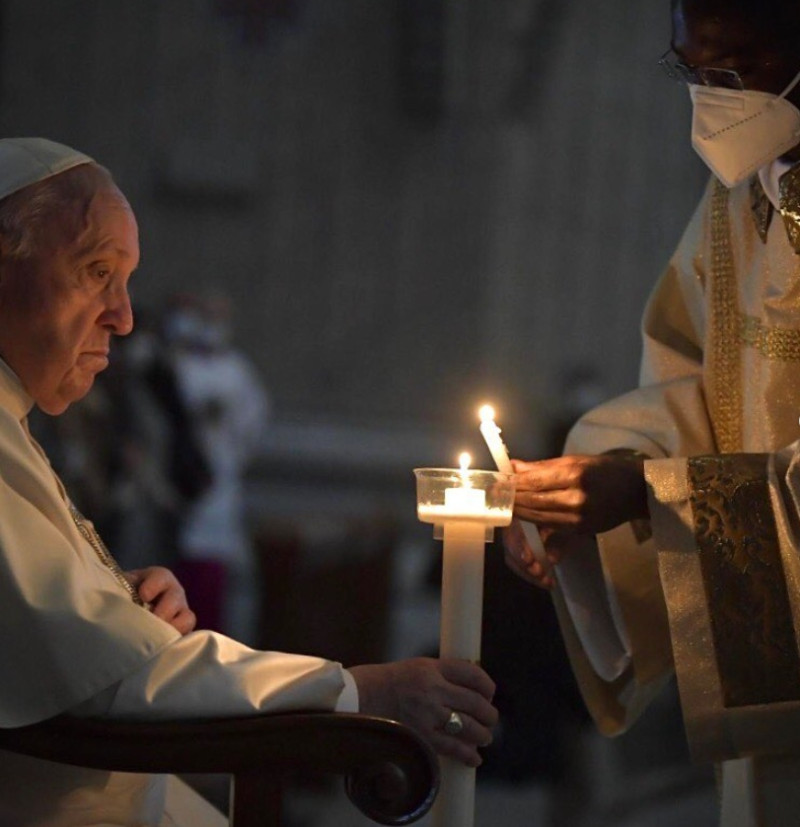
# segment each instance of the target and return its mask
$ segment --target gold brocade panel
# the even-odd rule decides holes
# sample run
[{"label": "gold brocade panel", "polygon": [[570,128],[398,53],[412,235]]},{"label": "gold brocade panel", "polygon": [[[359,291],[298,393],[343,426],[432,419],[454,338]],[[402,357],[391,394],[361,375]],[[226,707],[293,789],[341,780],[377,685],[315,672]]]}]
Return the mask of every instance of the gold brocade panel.
[{"label": "gold brocade panel", "polygon": [[728,708],[800,699],[800,661],[767,481],[767,455],[747,454],[716,457],[697,457],[689,460],[688,471],[694,527],[724,704]]}]

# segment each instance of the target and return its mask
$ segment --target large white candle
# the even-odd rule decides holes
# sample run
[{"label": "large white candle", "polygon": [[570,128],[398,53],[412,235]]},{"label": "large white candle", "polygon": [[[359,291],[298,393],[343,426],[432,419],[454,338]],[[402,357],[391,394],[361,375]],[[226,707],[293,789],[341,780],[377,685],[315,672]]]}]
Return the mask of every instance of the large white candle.
[{"label": "large white candle", "polygon": [[[440,656],[478,661],[480,656],[484,555],[485,543],[491,540],[494,528],[509,525],[512,519],[514,478],[494,472],[468,470],[470,455],[461,455],[461,473],[447,469],[414,469],[417,480],[417,511],[419,519],[434,526],[434,536],[443,540],[443,566],[441,608]],[[443,757],[440,761],[441,775],[439,793],[433,809],[433,824],[437,827],[474,827],[475,770]],[[453,712],[464,713],[456,707]]]},{"label": "large white candle", "polygon": [[[480,658],[485,539],[487,522],[485,492],[464,485],[444,490],[445,504],[440,516],[443,520],[443,564],[441,598],[440,656],[466,659],[477,663]],[[440,761],[441,777],[439,794],[433,809],[433,822],[436,827],[473,827],[476,770],[456,761],[442,757]],[[464,472],[469,465],[469,457],[461,455],[461,467]]]},{"label": "large white candle", "polygon": [[[485,491],[464,484],[444,491],[444,511],[452,516],[444,522],[444,533],[440,656],[462,658],[477,662],[480,656],[485,529],[486,508]],[[460,461],[462,472],[468,468],[470,460],[469,454],[461,454]]]},{"label": "large white candle", "polygon": [[[503,473],[513,474],[514,470],[506,447],[500,435],[502,430],[495,423],[495,411],[491,405],[484,405],[479,409],[480,425],[480,430],[489,449],[493,459],[499,470]],[[535,558],[544,565],[549,566],[543,544],[535,523],[522,520],[521,524],[528,544]]]},{"label": "large white candle", "polygon": [[[441,610],[440,656],[466,659],[475,662],[480,659],[485,537],[485,525],[475,521],[454,522],[447,520],[444,525],[444,541]],[[440,759],[441,776],[439,793],[433,809],[433,824],[437,827],[473,827],[474,819],[476,771],[458,761],[444,757]]]}]

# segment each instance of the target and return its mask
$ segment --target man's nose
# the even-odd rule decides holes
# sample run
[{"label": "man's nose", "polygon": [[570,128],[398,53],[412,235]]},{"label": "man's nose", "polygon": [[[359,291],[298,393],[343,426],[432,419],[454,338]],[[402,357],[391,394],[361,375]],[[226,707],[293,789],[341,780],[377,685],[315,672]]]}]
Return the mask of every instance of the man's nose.
[{"label": "man's nose", "polygon": [[113,334],[123,336],[129,334],[133,328],[133,313],[129,294],[127,288],[121,287],[108,292],[106,300],[103,323]]}]

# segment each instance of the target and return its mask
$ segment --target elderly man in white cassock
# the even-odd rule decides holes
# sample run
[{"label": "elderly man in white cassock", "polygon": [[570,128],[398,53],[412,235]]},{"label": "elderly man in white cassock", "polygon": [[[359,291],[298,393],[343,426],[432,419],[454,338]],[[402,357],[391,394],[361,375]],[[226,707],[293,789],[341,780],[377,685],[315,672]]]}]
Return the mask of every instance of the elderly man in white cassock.
[{"label": "elderly man in white cassock", "polygon": [[[340,664],[313,657],[253,650],[214,632],[193,631],[194,617],[175,578],[166,569],[153,568],[131,575],[121,571],[90,523],[75,507],[26,426],[32,405],[56,416],[89,391],[96,375],[107,366],[112,337],[129,334],[133,324],[128,288],[140,256],[134,212],[106,170],[82,153],[43,138],[0,139],[0,571],[0,633],[4,666],[0,689],[0,727],[18,727],[61,714],[149,719],[256,714],[297,709],[360,711],[396,718],[414,727],[442,753],[474,766],[481,762],[477,746],[488,744],[497,713],[491,703],[493,682],[479,667],[463,661],[421,659],[343,669]],[[181,820],[181,805],[194,793],[162,777],[83,770],[0,751],[0,826],[81,827],[88,825],[202,825]],[[455,710],[462,717],[463,731],[455,736],[443,728]],[[209,808],[207,824],[226,823]]]}]

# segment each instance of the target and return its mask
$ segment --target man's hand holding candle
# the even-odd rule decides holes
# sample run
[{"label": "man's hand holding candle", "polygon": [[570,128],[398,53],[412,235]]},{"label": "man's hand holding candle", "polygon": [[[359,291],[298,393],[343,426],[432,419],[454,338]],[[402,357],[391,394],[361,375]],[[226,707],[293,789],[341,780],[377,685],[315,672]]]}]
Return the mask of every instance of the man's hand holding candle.
[{"label": "man's hand holding candle", "polygon": [[[566,456],[533,462],[512,460],[517,479],[514,509],[515,517],[537,523],[549,562],[556,565],[562,557],[564,534],[596,534],[608,531],[624,522],[649,517],[643,459],[626,454]],[[504,533],[507,563],[516,573],[544,588],[552,588],[553,580],[546,568],[534,558],[521,530],[518,519]]]},{"label": "man's hand holding candle", "polygon": [[[492,740],[491,728],[497,724],[498,712],[491,702],[496,685],[481,668],[465,660],[446,658],[414,658],[386,664],[354,666],[349,669],[358,685],[360,712],[392,718],[413,727],[441,754],[475,768],[482,762],[478,747],[487,746]],[[457,712],[463,723],[463,729],[459,735],[447,735],[444,728],[452,712]]]}]

